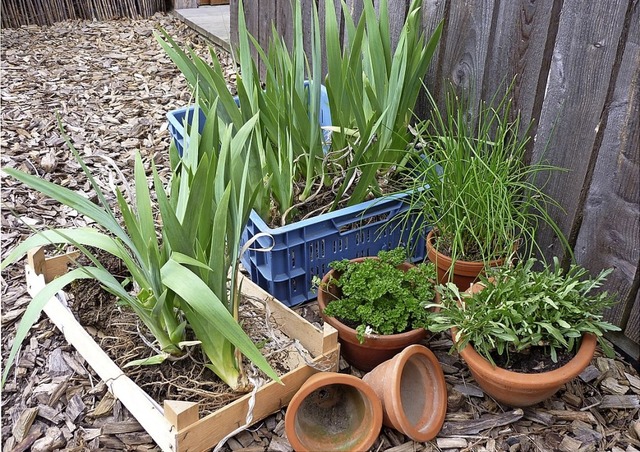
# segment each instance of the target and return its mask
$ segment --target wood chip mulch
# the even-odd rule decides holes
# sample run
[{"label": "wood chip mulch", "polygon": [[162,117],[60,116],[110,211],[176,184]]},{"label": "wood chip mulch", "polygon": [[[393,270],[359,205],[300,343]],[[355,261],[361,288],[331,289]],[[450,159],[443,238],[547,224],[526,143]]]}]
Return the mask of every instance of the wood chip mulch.
[{"label": "wood chip mulch", "polygon": [[[147,165],[153,160],[166,177],[169,139],[164,114],[189,102],[190,94],[183,79],[155,41],[151,31],[160,24],[179,40],[204,51],[204,43],[198,36],[171,17],[159,14],[150,19],[97,22],[70,21],[40,28],[35,26],[1,30],[1,121],[0,142],[2,167],[17,167],[91,196],[90,188],[63,142],[56,122],[58,114],[75,145],[96,173],[107,191],[119,180],[114,165],[130,177],[135,151],[139,149]],[[446,336],[438,336],[427,343],[441,361],[448,385],[449,407],[446,422],[436,440],[419,444],[390,429],[384,427],[372,451],[602,451],[640,451],[640,379],[637,371],[620,357],[611,360],[598,353],[589,367],[550,400],[524,410],[500,406],[481,392],[458,357],[447,353],[451,343]],[[95,450],[158,450],[154,443],[77,354],[48,320],[42,318],[30,332],[2,393],[2,451]],[[53,226],[87,225],[87,219],[31,191],[2,174],[2,257],[35,229]],[[10,348],[17,323],[30,299],[26,292],[22,265],[15,265],[2,272],[2,347],[3,365]],[[291,451],[284,430],[283,411],[232,438],[221,450],[246,451]],[[297,309],[310,320],[318,321],[313,302]],[[342,372],[360,373],[342,362]],[[235,75],[227,63],[230,82]]]}]

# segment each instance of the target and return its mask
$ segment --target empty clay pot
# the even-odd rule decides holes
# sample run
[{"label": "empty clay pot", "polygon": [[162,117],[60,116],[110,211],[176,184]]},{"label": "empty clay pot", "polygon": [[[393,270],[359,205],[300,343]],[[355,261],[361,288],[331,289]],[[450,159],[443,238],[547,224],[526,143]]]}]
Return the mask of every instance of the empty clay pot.
[{"label": "empty clay pot", "polygon": [[382,401],[384,413],[383,420],[384,425],[395,429],[403,433],[415,441],[421,442],[433,439],[439,432],[443,424],[447,409],[447,390],[442,369],[437,359],[429,349],[421,345],[411,345],[393,358],[379,365],[375,369],[364,376],[363,380],[370,385]]},{"label": "empty clay pot", "polygon": [[297,451],[367,451],[377,439],[382,426],[382,404],[371,387],[366,383],[355,376],[330,372],[320,372],[309,378],[292,398],[285,416],[285,430],[291,446]]}]

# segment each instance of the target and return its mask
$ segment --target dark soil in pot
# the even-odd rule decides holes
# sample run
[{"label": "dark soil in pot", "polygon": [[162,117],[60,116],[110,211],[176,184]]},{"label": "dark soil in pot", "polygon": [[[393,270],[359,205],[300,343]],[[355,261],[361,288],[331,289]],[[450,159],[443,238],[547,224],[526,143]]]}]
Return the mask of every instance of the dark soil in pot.
[{"label": "dark soil in pot", "polygon": [[490,355],[497,366],[510,371],[525,373],[541,373],[550,371],[561,367],[575,357],[575,350],[571,351],[560,350],[557,355],[557,362],[553,361],[549,353],[549,349],[542,346],[532,347],[526,352],[512,353],[500,355],[494,352]]}]

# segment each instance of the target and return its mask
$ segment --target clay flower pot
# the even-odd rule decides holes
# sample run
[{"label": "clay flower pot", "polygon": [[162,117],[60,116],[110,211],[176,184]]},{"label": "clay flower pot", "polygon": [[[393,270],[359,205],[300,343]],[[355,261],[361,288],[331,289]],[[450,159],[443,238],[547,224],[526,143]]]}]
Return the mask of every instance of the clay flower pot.
[{"label": "clay flower pot", "polygon": [[[490,362],[475,351],[471,343],[458,353],[463,358],[475,380],[485,392],[499,402],[514,407],[525,407],[533,405],[547,399],[557,392],[563,385],[577,376],[588,366],[594,354],[597,342],[596,336],[586,332],[582,337],[581,345],[576,354],[570,361],[563,366],[551,371],[539,373],[526,373],[516,372],[493,366]],[[483,284],[476,283],[466,291],[476,293],[484,288]],[[451,328],[452,339],[456,339],[457,329]]]},{"label": "clay flower pot", "polygon": [[[469,343],[459,354],[463,358],[477,383],[485,392],[496,400],[504,404],[515,407],[527,407],[538,403],[550,397],[558,391],[563,385],[577,376],[587,367],[593,356],[597,341],[596,336],[591,334],[583,334],[581,345],[575,357],[562,367],[548,372],[538,373],[519,373],[495,367],[487,360],[476,352]],[[452,329],[453,338],[456,331]]]},{"label": "clay flower pot", "polygon": [[382,401],[384,413],[383,420],[384,425],[396,429],[415,441],[422,442],[433,439],[439,432],[445,419],[447,408],[447,390],[443,371],[437,359],[429,349],[421,345],[411,345],[393,358],[379,365],[375,369],[364,376],[363,380],[370,385]]},{"label": "clay flower pot", "polygon": [[[448,256],[438,252],[434,246],[435,237],[433,228],[427,235],[426,243],[428,259],[437,266],[437,273],[438,283],[443,284],[449,282],[449,274],[453,273],[451,281],[462,291],[466,290],[477,280],[479,275],[483,273],[485,266],[484,262],[478,261],[472,261],[456,260],[452,267],[452,259]],[[504,263],[504,259],[497,259],[489,262],[489,266],[494,267],[500,266]]]},{"label": "clay flower pot", "polygon": [[292,398],[285,416],[285,430],[291,446],[297,451],[367,451],[373,444],[381,431],[383,414],[381,402],[368,384],[355,376],[330,372],[320,372],[309,378]]},{"label": "clay flower pot", "polygon": [[[331,278],[337,278],[335,270],[330,270],[323,278],[318,291],[318,298],[319,312],[324,321],[328,323],[338,331],[339,340],[341,344],[341,354],[348,363],[363,371],[370,371],[381,363],[391,358],[408,346],[419,342],[426,337],[427,331],[423,328],[419,328],[403,333],[387,335],[368,334],[363,343],[358,340],[356,330],[344,324],[334,317],[325,315],[324,310],[331,301],[339,299],[341,295],[339,288],[328,284]],[[397,267],[405,271],[413,266],[408,263],[404,263]],[[371,257],[352,259],[355,262],[360,262]]]}]

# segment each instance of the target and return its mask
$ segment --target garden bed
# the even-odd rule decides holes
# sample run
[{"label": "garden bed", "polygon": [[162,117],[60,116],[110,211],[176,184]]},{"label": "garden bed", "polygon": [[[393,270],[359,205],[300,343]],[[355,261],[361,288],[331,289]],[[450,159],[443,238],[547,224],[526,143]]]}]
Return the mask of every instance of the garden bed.
[{"label": "garden bed", "polygon": [[[255,285],[245,277],[241,276],[243,295],[264,300],[273,322],[281,331],[300,343],[311,356],[311,361],[307,363],[303,354],[293,352],[287,355],[289,362],[285,365],[292,370],[281,376],[282,385],[273,381],[200,419],[198,403],[192,402],[165,400],[163,408],[135,384],[101,349],[63,303],[64,295],[60,294],[50,300],[43,310],[106,384],[112,394],[119,399],[144,428],[163,451],[202,450],[213,447],[223,438],[244,424],[259,421],[288,404],[291,398],[308,377],[319,371],[336,370],[338,357],[337,332],[327,324],[322,331],[316,328]],[[29,263],[25,268],[28,292],[34,297],[50,280],[64,272],[69,256],[65,255],[45,259],[40,249],[29,254]],[[35,269],[40,269],[43,273],[37,273]]]}]

